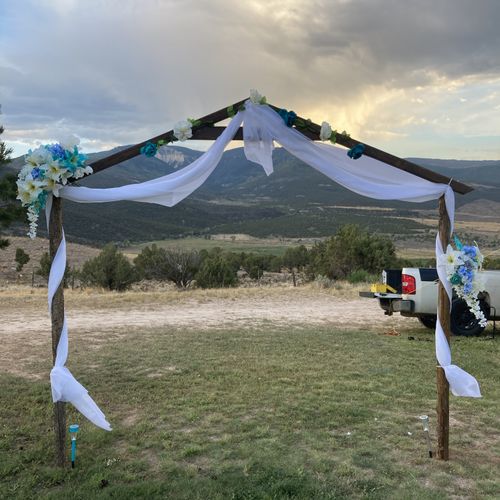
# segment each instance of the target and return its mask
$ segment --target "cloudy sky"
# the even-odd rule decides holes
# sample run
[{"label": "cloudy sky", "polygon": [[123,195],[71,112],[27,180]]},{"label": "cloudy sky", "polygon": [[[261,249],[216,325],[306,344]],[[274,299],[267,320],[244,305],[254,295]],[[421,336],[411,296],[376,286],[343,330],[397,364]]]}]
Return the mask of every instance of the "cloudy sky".
[{"label": "cloudy sky", "polygon": [[500,0],[244,0],[0,0],[0,86],[1,120],[6,129],[2,137],[15,149],[15,156],[40,143],[51,142],[71,132],[79,136],[87,152],[138,142],[167,130],[179,119],[201,116],[248,96],[250,87],[260,90],[273,104],[290,109],[317,122],[329,121],[335,129],[345,129],[355,138],[401,156],[470,159],[500,159]]}]

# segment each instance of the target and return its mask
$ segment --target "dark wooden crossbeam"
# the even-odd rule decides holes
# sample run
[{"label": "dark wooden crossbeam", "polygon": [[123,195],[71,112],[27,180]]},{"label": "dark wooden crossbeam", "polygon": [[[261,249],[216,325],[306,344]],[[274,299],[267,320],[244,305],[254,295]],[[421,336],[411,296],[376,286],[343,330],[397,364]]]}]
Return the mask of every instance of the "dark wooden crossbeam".
[{"label": "dark wooden crossbeam", "polygon": [[[167,132],[137,144],[131,146],[118,152],[96,161],[90,164],[95,173],[99,172],[117,164],[132,158],[140,154],[140,149],[149,142],[157,143],[160,139],[168,142],[176,140],[173,134],[173,129]],[[193,128],[193,135],[192,139],[203,140],[214,140],[221,134],[224,127],[217,127],[215,132],[211,130],[214,124],[228,118],[228,108],[226,107],[203,117],[198,120],[203,124]],[[249,98],[247,98],[232,104],[235,111]]]},{"label": "dark wooden crossbeam", "polygon": [[[435,183],[449,184],[456,193],[465,194],[472,191],[472,187],[423,167],[419,165],[363,143],[365,147],[363,154],[402,170]],[[148,142],[156,143],[160,140],[169,141],[175,141],[172,130],[122,150],[92,163],[91,165],[95,173],[103,170],[139,155],[142,147]],[[225,128],[213,125],[229,117],[228,108],[224,108],[199,119],[201,125],[193,128],[192,140],[214,140],[218,138]],[[313,140],[319,140],[321,126],[301,117],[297,117],[308,124],[306,128],[296,128],[299,132]],[[337,143],[348,148],[351,148],[362,142],[338,132],[336,140]],[[232,106],[235,111],[248,99],[244,99],[233,104]],[[244,140],[241,128],[233,140]],[[277,112],[280,108],[270,105]]]}]

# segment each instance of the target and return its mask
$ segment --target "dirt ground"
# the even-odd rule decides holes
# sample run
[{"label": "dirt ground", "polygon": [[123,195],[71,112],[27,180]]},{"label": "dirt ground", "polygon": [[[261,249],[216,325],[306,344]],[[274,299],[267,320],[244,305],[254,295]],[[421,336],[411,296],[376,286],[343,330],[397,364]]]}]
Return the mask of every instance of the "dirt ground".
[{"label": "dirt ground", "polygon": [[[390,333],[412,329],[418,325],[417,320],[396,315],[391,317],[385,316],[375,300],[358,298],[357,293],[359,289],[345,284],[345,288],[322,290],[310,286],[273,288],[176,291],[111,293],[90,290],[66,292],[66,314],[69,328],[70,348],[86,346],[97,349],[102,343],[116,340],[152,328],[174,328],[197,329],[204,331],[234,327],[240,329],[270,326],[297,328],[304,325],[325,325],[345,329],[366,329],[371,332]],[[8,287],[0,291],[1,312],[0,331],[0,371],[35,378],[44,375],[32,370],[29,365],[42,355],[50,361],[50,323],[46,302],[46,290],[33,290],[21,287]]]},{"label": "dirt ground", "polygon": [[[32,277],[36,286],[45,283],[44,279],[32,273],[39,267],[41,258],[44,252],[48,252],[49,244],[47,239],[40,237],[33,239],[25,237],[9,236],[10,246],[0,252],[0,284],[4,285],[11,284],[31,284]],[[89,246],[72,243],[67,243],[67,255],[68,261],[71,267],[81,268],[85,261],[98,255],[101,250]],[[15,252],[17,248],[21,248],[29,255],[30,260],[24,267],[21,273],[16,272]]]}]

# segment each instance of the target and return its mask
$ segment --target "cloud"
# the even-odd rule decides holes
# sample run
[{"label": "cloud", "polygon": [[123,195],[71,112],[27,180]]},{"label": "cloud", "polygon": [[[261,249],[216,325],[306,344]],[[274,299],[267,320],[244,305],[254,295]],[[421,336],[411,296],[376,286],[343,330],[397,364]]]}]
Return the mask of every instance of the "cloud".
[{"label": "cloud", "polygon": [[[180,118],[200,116],[247,96],[249,88],[258,88],[276,105],[288,107],[319,122],[326,119],[338,128],[399,154],[414,155],[420,150],[437,151],[443,156],[455,153],[460,135],[500,136],[500,128],[491,111],[500,104],[500,32],[495,24],[500,17],[500,3],[494,0],[473,3],[460,0],[402,2],[397,0],[361,1],[306,0],[234,2],[230,0],[140,0],[52,0],[44,2],[6,0],[0,8],[0,95],[4,111],[5,137],[22,149],[37,140],[43,142],[68,132],[76,133],[94,147],[138,142],[170,128]],[[475,152],[474,155],[500,158],[500,151]],[[445,148],[439,148],[435,135],[447,138]]]}]

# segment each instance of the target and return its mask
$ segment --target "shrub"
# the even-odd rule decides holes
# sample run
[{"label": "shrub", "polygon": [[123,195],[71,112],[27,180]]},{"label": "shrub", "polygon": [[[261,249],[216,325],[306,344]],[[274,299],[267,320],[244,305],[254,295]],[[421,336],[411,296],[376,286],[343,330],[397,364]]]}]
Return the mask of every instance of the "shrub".
[{"label": "shrub", "polygon": [[484,269],[491,270],[499,270],[500,268],[500,259],[498,258],[489,257],[485,257],[483,265]]},{"label": "shrub", "polygon": [[150,247],[146,247],[142,251],[134,260],[138,274],[141,278],[173,281],[178,287],[185,288],[190,285],[199,269],[201,260],[200,255],[195,251],[179,249],[163,249],[154,244]]},{"label": "shrub", "polygon": [[316,244],[310,251],[311,270],[314,275],[324,275],[331,279],[345,279],[353,272],[361,269],[373,274],[380,272],[384,267],[389,267],[397,261],[394,244],[386,237],[378,235],[373,235],[355,225],[345,225],[340,228],[335,236]]},{"label": "shrub", "polygon": [[21,272],[24,266],[24,265],[28,263],[30,259],[29,255],[21,248],[17,247],[15,252],[16,270],[17,272]]},{"label": "shrub", "polygon": [[378,281],[378,277],[371,274],[365,270],[361,269],[354,271],[347,277],[347,281],[352,284],[371,282]]},{"label": "shrub", "polygon": [[309,264],[310,258],[309,254],[306,247],[303,245],[299,245],[301,246],[295,247],[287,248],[283,256],[283,265],[291,270],[295,269],[300,270],[305,268]]},{"label": "shrub", "polygon": [[236,271],[223,256],[222,253],[207,255],[201,265],[200,269],[196,275],[196,281],[199,286],[203,288],[217,288],[234,286],[237,281],[237,276]]},{"label": "shrub", "polygon": [[328,289],[333,287],[335,283],[335,281],[328,278],[328,277],[321,275],[317,275],[314,280],[314,284],[319,288],[321,288]]},{"label": "shrub", "polygon": [[186,288],[190,285],[199,269],[201,260],[198,252],[190,250],[176,249],[170,249],[165,251],[165,271],[167,279],[172,280],[179,288]]},{"label": "shrub", "polygon": [[151,280],[161,280],[166,279],[165,264],[165,249],[158,247],[155,243],[151,247],[147,246],[141,252],[134,260],[134,264],[139,277],[142,279]]},{"label": "shrub", "polygon": [[254,254],[248,254],[243,262],[243,266],[250,278],[255,279],[259,279],[267,268],[267,261],[266,257]]},{"label": "shrub", "polygon": [[80,274],[80,278],[83,285],[89,286],[97,286],[112,290],[122,291],[130,287],[133,282],[137,280],[136,271],[124,255],[117,250],[116,246],[109,243],[101,252],[98,256],[85,262]]}]

